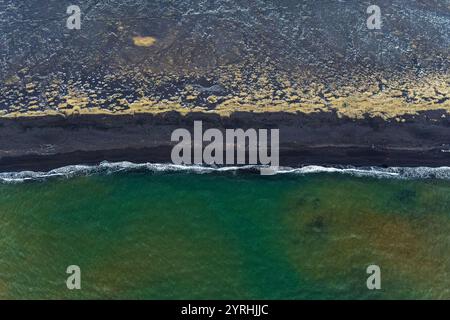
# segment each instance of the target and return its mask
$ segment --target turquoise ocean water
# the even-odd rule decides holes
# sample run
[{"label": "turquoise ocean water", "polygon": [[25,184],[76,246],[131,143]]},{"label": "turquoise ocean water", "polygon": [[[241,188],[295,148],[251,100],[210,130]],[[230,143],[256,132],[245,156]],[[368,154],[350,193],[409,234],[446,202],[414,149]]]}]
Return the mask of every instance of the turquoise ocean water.
[{"label": "turquoise ocean water", "polygon": [[[0,299],[42,298],[161,299],[422,299],[450,299],[450,188],[449,169],[401,169],[372,173],[355,169],[344,171],[312,167],[266,178],[249,171],[177,170],[158,170],[139,167],[125,170],[123,166],[110,166],[104,170],[80,167],[44,174],[0,174]],[[77,264],[81,269],[82,290],[68,290],[66,286],[66,267]],[[366,267],[373,264],[381,267],[382,290],[368,291]]]}]

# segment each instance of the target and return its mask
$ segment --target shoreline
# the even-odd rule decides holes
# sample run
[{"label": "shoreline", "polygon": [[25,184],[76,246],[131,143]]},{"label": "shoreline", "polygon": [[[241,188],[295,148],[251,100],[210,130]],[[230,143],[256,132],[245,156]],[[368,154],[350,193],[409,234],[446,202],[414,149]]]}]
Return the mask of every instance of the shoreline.
[{"label": "shoreline", "polygon": [[185,128],[192,132],[192,125],[195,120],[202,120],[205,128],[256,128],[280,128],[280,166],[299,167],[307,165],[333,166],[337,165],[361,167],[366,166],[389,167],[441,167],[450,165],[450,153],[441,152],[450,148],[450,121],[446,118],[440,118],[441,111],[437,110],[407,116],[405,122],[387,121],[380,118],[355,119],[338,117],[335,113],[302,114],[270,113],[257,114],[244,112],[236,113],[226,118],[214,114],[194,113],[183,115],[173,112],[158,115],[144,114],[132,116],[74,116],[65,118],[57,116],[13,119],[0,119],[0,172],[37,171],[47,171],[69,165],[94,165],[104,161],[114,162],[127,161],[137,163],[171,163],[170,155],[173,144],[170,140],[171,132],[178,128]]},{"label": "shoreline", "polygon": [[[230,174],[234,176],[238,174],[249,175],[261,175],[261,165],[227,166],[189,165],[176,165],[169,163],[164,164],[160,163],[135,163],[126,161],[118,162],[112,162],[104,161],[99,164],[93,165],[70,165],[46,171],[0,172],[0,184],[19,183],[30,181],[40,181],[55,178],[63,178],[68,179],[79,176],[104,175],[108,175],[122,173],[164,173],[209,174]],[[450,167],[389,167],[385,168],[379,167],[329,166],[311,165],[306,165],[298,168],[286,167],[280,167],[270,176],[285,175],[335,174],[342,174],[357,177],[366,177],[390,179],[413,180],[433,179],[442,180],[450,180]]]},{"label": "shoreline", "polygon": [[[280,166],[285,167],[298,168],[313,165],[329,167],[342,166],[387,168],[392,167],[425,167],[436,168],[450,166],[450,156],[437,149],[433,149],[425,151],[395,150],[376,150],[361,148],[333,147],[335,148],[305,148],[297,150],[280,150]],[[129,162],[137,164],[149,163],[156,164],[171,164],[170,155],[171,148],[166,147],[147,149],[125,149],[90,151],[79,151],[61,154],[47,155],[29,155],[18,157],[5,157],[0,160],[0,173],[28,171],[45,172],[72,165],[98,165],[104,161],[113,163],[120,162]]]}]

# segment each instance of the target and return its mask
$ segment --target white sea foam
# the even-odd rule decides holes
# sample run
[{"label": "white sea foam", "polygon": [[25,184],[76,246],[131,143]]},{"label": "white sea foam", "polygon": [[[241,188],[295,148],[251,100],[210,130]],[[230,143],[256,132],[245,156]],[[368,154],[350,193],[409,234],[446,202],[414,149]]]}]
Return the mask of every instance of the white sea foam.
[{"label": "white sea foam", "polygon": [[[130,162],[117,162],[113,163],[104,161],[98,165],[89,166],[87,165],[73,165],[60,168],[45,172],[37,172],[29,171],[0,173],[0,183],[17,183],[29,181],[36,181],[59,177],[64,178],[68,178],[76,176],[99,174],[110,174],[125,171],[178,172],[188,172],[198,174],[204,174],[216,172],[244,172],[252,171],[259,172],[261,166],[219,167],[210,167],[198,165],[192,165],[186,166],[182,165],[151,163],[144,163],[138,164]],[[426,167],[390,167],[386,168],[376,167],[357,167],[347,166],[331,167],[310,165],[298,168],[284,167],[280,167],[276,174],[284,175],[288,174],[295,175],[303,175],[323,173],[346,174],[358,177],[371,177],[401,179],[437,179],[450,180],[450,167],[440,167],[436,168]]]}]

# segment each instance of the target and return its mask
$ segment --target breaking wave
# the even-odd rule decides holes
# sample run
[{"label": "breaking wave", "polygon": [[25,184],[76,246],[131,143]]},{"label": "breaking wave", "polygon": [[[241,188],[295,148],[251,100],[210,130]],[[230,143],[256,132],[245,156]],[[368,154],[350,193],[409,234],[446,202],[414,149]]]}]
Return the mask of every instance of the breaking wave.
[{"label": "breaking wave", "polygon": [[[37,181],[60,177],[61,178],[68,178],[78,176],[109,174],[121,172],[139,171],[160,172],[185,172],[197,174],[201,174],[227,172],[237,173],[242,172],[258,172],[264,166],[215,167],[211,167],[199,165],[183,165],[146,163],[138,164],[130,162],[117,162],[113,163],[104,161],[98,165],[75,165],[67,166],[46,172],[25,171],[0,173],[0,183],[17,183],[29,181]],[[278,168],[277,174],[305,175],[309,174],[330,173],[346,174],[359,177],[393,178],[394,179],[437,179],[450,180],[450,167],[440,167],[436,168],[428,167],[390,167],[386,168],[376,167],[363,167],[341,166],[330,167],[324,166],[309,165],[297,168],[283,167]]]}]

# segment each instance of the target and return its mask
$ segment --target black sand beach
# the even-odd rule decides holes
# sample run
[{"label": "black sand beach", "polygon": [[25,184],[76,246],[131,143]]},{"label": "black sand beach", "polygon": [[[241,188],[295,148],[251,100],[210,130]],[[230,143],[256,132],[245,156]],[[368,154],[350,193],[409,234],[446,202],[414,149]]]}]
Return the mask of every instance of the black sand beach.
[{"label": "black sand beach", "polygon": [[444,151],[450,149],[450,130],[449,119],[441,117],[441,112],[435,111],[407,117],[405,122],[389,121],[379,118],[370,118],[358,120],[338,117],[334,113],[300,114],[274,113],[257,114],[251,113],[237,113],[228,118],[212,114],[194,113],[183,116],[175,112],[157,115],[72,116],[67,118],[59,116],[13,119],[0,119],[0,171],[48,170],[68,165],[81,164],[97,164],[103,161],[120,161],[164,163],[171,163],[171,150],[174,144],[171,140],[171,133],[178,128],[185,128],[193,132],[193,124],[195,120],[202,120],[205,131],[208,128],[230,129],[235,128],[280,129],[280,162],[281,166],[324,165],[384,166],[420,166],[437,167],[450,165],[450,153]]}]

